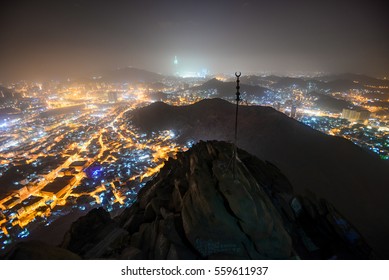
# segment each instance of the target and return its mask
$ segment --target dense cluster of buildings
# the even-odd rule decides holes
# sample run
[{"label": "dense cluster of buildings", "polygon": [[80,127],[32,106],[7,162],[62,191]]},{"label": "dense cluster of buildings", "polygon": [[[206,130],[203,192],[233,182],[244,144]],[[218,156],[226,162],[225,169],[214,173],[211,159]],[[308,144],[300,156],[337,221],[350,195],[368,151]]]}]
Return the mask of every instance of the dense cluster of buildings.
[{"label": "dense cluster of buildings", "polygon": [[161,131],[149,135],[140,132],[125,118],[125,113],[132,109],[145,104],[145,96],[131,99],[124,104],[119,90],[108,89],[107,100],[76,108],[64,106],[66,110],[53,109],[44,115],[39,111],[32,113],[26,111],[20,118],[1,127],[0,143],[4,141],[0,154],[0,182],[2,187],[0,191],[0,250],[4,250],[17,240],[28,237],[30,233],[49,225],[61,216],[70,215],[75,211],[85,211],[100,206],[113,213],[118,213],[125,207],[131,204],[140,188],[145,184],[146,180],[161,168],[165,159],[181,149],[175,142],[170,131]]},{"label": "dense cluster of buildings", "polygon": [[[152,177],[163,165],[164,160],[186,147],[179,147],[175,142],[176,133],[169,131],[161,131],[148,134],[138,131],[126,117],[126,112],[159,100],[174,105],[185,105],[194,103],[202,99],[219,97],[233,102],[235,97],[234,75],[223,75],[216,77],[222,84],[215,83],[217,87],[203,87],[208,78],[196,75],[184,79],[177,77],[164,78],[159,83],[151,82],[117,83],[107,82],[99,77],[87,82],[48,82],[43,84],[24,82],[13,84],[7,88],[0,87],[0,248],[4,250],[15,241],[28,236],[30,232],[50,224],[60,217],[70,214],[74,211],[83,211],[100,206],[113,213],[119,213],[123,207],[130,205],[147,178]],[[242,105],[254,105],[271,106],[283,113],[325,133],[344,137],[363,147],[376,153],[383,159],[389,159],[389,123],[385,114],[385,102],[377,101],[377,96],[382,99],[376,88],[342,91],[332,91],[321,88],[320,84],[299,79],[284,79],[271,76],[267,77],[249,76],[245,81],[255,92],[242,90]],[[224,92],[223,81],[232,84],[231,94]]]},{"label": "dense cluster of buildings", "polygon": [[363,122],[368,120],[370,117],[370,112],[367,110],[357,110],[347,109],[343,109],[342,112],[342,118],[346,119],[350,121],[359,121]]},{"label": "dense cluster of buildings", "polygon": [[299,120],[311,127],[330,135],[343,137],[362,147],[375,153],[383,159],[388,161],[389,157],[389,121],[383,121],[369,120],[368,122],[356,121],[354,118],[350,121],[344,118],[339,118],[324,116],[302,116]]}]

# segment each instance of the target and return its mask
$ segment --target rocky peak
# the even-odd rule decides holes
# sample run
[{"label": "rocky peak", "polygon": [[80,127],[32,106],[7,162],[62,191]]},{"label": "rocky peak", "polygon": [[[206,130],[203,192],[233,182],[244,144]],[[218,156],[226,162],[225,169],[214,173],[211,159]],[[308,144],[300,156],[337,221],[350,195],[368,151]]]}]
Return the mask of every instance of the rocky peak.
[{"label": "rocky peak", "polygon": [[130,244],[126,254],[131,257],[135,255],[140,258],[185,259],[202,258],[277,259],[286,259],[294,257],[292,241],[283,224],[281,217],[264,191],[241,161],[237,161],[237,174],[235,180],[231,171],[232,145],[221,142],[200,142],[187,152],[178,155],[176,160],[169,160],[160,174],[143,189],[139,192],[137,202],[119,217],[120,224],[132,234]]},{"label": "rocky peak", "polygon": [[375,257],[357,230],[330,204],[323,200],[317,200],[314,195],[302,197],[296,196],[290,183],[277,167],[238,149],[235,179],[232,172],[232,145],[225,142],[209,141],[200,142],[187,151],[177,155],[176,159],[170,158],[160,172],[140,190],[136,202],[112,220],[103,209],[95,209],[74,223],[64,239],[60,249],[68,250],[83,258],[142,259],[292,259],[296,258],[313,259],[343,258],[354,259]]}]

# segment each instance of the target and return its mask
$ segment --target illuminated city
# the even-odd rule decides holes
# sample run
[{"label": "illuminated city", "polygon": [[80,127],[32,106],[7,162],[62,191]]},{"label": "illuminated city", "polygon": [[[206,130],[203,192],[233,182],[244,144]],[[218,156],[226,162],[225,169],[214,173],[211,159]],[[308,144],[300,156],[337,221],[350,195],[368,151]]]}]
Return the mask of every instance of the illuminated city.
[{"label": "illuminated city", "polygon": [[78,0],[10,1],[0,8],[0,227],[0,259],[117,260],[364,260],[389,259],[389,171],[389,22],[384,1],[249,1],[124,1]]},{"label": "illuminated city", "polygon": [[[175,134],[171,131],[164,131],[148,136],[140,132],[124,117],[127,111],[139,106],[145,106],[149,101],[145,99],[141,90],[137,90],[123,97],[129,100],[125,102],[113,100],[111,103],[103,98],[89,98],[76,87],[69,87],[68,91],[54,96],[50,95],[37,101],[33,94],[29,94],[30,87],[25,86],[26,91],[20,101],[27,105],[26,109],[21,113],[2,120],[1,180],[6,189],[2,189],[1,206],[2,211],[1,228],[2,249],[11,242],[10,238],[25,237],[40,224],[48,226],[58,217],[69,213],[74,208],[81,210],[88,210],[101,204],[109,211],[116,211],[130,204],[145,181],[159,170],[168,157],[183,149],[174,142]],[[42,107],[30,108],[29,102],[39,102]],[[107,87],[108,97],[111,89]]]},{"label": "illuminated city", "polygon": [[[40,84],[23,82],[3,86],[1,95],[15,93],[6,99],[2,110],[13,110],[1,116],[1,182],[2,188],[0,201],[1,213],[1,241],[3,250],[14,241],[27,237],[33,231],[43,226],[48,226],[61,216],[75,212],[86,211],[101,205],[110,212],[118,213],[133,202],[139,189],[164,165],[164,161],[178,152],[186,150],[190,144],[180,144],[174,140],[179,136],[177,131],[159,131],[148,135],[133,125],[126,114],[136,108],[144,107],[153,102],[160,101],[177,106],[192,104],[204,98],[221,97],[233,102],[233,95],[226,92],[218,92],[233,79],[227,75],[216,78],[164,78],[160,81],[160,91],[152,89],[153,84],[142,83],[124,84],[100,82],[92,78],[89,84],[74,82]],[[385,160],[389,159],[389,139],[388,100],[376,98],[381,96],[379,87],[373,88],[367,85],[361,90],[351,89],[344,92],[333,92],[317,87],[318,81],[311,78],[308,87],[296,85],[297,81],[303,81],[308,78],[299,78],[286,85],[279,86],[267,77],[250,76],[258,82],[242,92],[244,106],[260,105],[272,107],[318,130],[331,135],[343,137],[366,149],[371,150]],[[348,102],[349,107],[362,108],[370,113],[360,119],[348,119],[338,107],[337,102]],[[318,105],[317,101],[321,95],[332,99],[336,104]],[[313,87],[318,92],[313,95],[308,89]]]}]

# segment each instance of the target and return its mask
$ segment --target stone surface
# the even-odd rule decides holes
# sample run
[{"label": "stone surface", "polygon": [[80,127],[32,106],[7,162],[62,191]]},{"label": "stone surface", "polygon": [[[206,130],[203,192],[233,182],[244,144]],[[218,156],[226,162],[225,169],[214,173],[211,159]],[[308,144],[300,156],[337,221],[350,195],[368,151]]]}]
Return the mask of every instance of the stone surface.
[{"label": "stone surface", "polygon": [[6,259],[15,260],[28,260],[32,259],[39,260],[75,260],[82,259],[78,255],[73,253],[68,250],[54,246],[45,244],[45,243],[38,241],[30,241],[26,242],[20,242],[10,251],[6,257]]},{"label": "stone surface", "polygon": [[117,251],[121,251],[127,242],[129,237],[127,231],[119,227],[115,221],[111,219],[109,213],[100,207],[92,210],[85,216],[80,218],[72,224],[70,230],[66,233],[63,241],[61,247],[69,250],[85,258],[99,258],[114,257]]},{"label": "stone surface", "polygon": [[[132,235],[130,246],[141,250],[154,258],[161,258],[174,259],[178,258],[213,259],[217,258],[226,259],[287,259],[295,257],[291,238],[284,227],[281,217],[264,191],[242,162],[237,162],[238,174],[234,180],[229,164],[231,159],[232,146],[226,143],[218,142],[202,142],[186,153],[179,154],[176,160],[169,160],[165,167],[155,179],[147,184],[138,196],[138,201],[131,207],[138,210],[128,219],[133,220],[137,213],[144,213],[143,222],[134,227],[134,223],[122,218],[128,215],[129,209],[119,219],[123,227],[128,229]],[[146,222],[153,218],[159,221],[158,228]],[[144,234],[147,228],[153,232],[158,229],[158,234]],[[148,244],[144,243],[144,238],[148,239]]]},{"label": "stone surface", "polygon": [[[389,161],[381,160],[377,155],[359,147],[350,141],[343,138],[330,136],[313,129],[267,106],[239,106],[238,146],[244,149],[251,154],[261,159],[263,163],[256,169],[269,174],[272,168],[274,175],[278,174],[274,186],[282,188],[287,187],[280,174],[284,174],[293,187],[294,195],[305,196],[312,192],[319,200],[324,199],[330,203],[352,224],[356,227],[372,249],[382,258],[389,259],[389,191],[388,187],[389,177]],[[231,141],[234,137],[234,123],[235,105],[227,101],[219,99],[207,99],[188,106],[172,106],[157,102],[145,107],[128,112],[128,116],[137,127],[148,132],[162,130],[177,130],[179,137],[175,140],[183,144],[189,141],[210,140]],[[262,176],[259,172],[260,183],[267,181],[268,176]]]},{"label": "stone surface", "polygon": [[[317,199],[313,193],[304,196],[296,194],[289,181],[276,166],[261,160],[239,149],[236,164],[236,175],[232,174],[232,145],[225,142],[210,141],[200,142],[184,153],[179,153],[175,159],[169,159],[158,175],[141,189],[135,203],[113,219],[101,208],[94,209],[73,223],[57,252],[72,258],[81,257],[85,259],[256,259],[367,259],[376,257],[361,235],[334,206],[324,199]],[[42,258],[39,251],[19,250],[15,247],[13,257]]]}]

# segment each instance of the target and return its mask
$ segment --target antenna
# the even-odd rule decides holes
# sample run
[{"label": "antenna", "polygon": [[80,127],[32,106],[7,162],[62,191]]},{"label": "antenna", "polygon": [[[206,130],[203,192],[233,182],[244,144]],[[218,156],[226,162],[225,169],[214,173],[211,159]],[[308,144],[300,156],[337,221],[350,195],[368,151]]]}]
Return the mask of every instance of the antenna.
[{"label": "antenna", "polygon": [[236,177],[236,170],[237,150],[237,134],[238,118],[238,114],[239,102],[240,100],[241,102],[239,88],[240,90],[240,84],[239,86],[240,81],[239,79],[241,75],[241,72],[235,72],[235,75],[237,79],[236,82],[237,83],[236,88],[236,105],[235,124],[234,144],[233,151],[233,159],[232,157],[233,163],[233,174],[234,180]]}]

